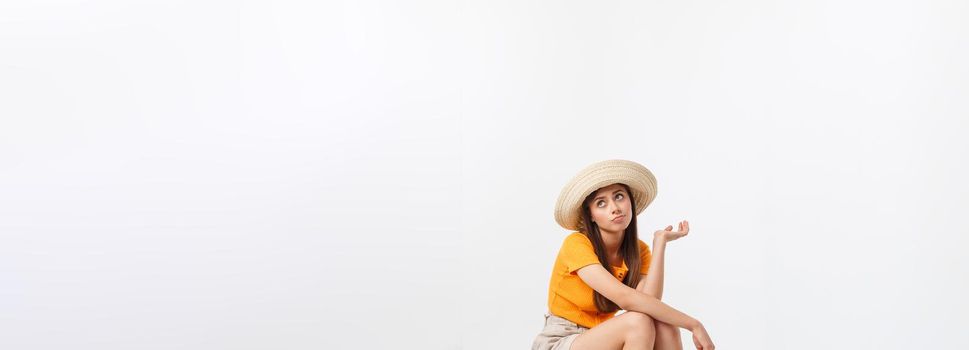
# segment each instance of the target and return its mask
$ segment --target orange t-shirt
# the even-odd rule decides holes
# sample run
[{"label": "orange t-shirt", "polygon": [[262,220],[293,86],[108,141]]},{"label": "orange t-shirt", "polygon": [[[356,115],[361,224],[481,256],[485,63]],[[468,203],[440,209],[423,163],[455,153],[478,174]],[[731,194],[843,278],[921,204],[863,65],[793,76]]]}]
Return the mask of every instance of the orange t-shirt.
[{"label": "orange t-shirt", "polygon": [[[588,265],[600,263],[589,238],[581,232],[573,232],[566,237],[556,259],[553,269],[549,286],[548,299],[548,305],[550,313],[564,318],[586,328],[591,328],[615,316],[616,312],[608,313],[600,313],[596,308],[593,296],[593,289],[584,282],[577,274],[577,270]],[[639,240],[640,253],[642,261],[641,274],[645,275],[650,264],[651,254],[648,246],[643,241]],[[621,282],[628,270],[625,262],[620,266],[613,266],[613,274]]]}]

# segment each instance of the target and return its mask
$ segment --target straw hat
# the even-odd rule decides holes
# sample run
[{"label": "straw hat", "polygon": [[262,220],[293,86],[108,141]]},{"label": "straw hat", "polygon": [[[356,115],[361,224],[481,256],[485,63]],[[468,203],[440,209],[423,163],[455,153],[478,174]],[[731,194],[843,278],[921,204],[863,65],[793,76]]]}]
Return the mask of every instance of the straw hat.
[{"label": "straw hat", "polygon": [[578,231],[580,227],[582,203],[587,196],[601,188],[616,183],[622,183],[629,187],[635,202],[637,216],[653,201],[657,193],[657,186],[655,177],[647,168],[640,164],[632,161],[615,159],[602,161],[589,165],[583,169],[563,187],[556,203],[555,210],[555,220],[561,226],[569,230]]}]

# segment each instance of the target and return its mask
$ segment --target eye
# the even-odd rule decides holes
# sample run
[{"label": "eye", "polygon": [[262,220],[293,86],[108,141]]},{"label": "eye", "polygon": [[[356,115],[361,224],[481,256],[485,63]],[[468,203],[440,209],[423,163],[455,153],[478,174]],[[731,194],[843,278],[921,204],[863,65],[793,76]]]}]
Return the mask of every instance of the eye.
[{"label": "eye", "polygon": [[604,203],[604,201],[600,200],[596,202],[597,207],[600,207],[601,208]]},{"label": "eye", "polygon": [[621,193],[620,193],[615,196],[617,197],[615,198],[620,199],[624,198],[624,195]]}]

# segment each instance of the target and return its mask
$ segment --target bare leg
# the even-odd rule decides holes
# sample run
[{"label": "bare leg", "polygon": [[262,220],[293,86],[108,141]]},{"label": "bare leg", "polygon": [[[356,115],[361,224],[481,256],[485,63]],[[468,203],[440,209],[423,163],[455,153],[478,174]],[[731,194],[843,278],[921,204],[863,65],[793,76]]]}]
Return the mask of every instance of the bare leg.
[{"label": "bare leg", "polygon": [[683,350],[680,330],[675,326],[659,321],[654,321],[656,337],[655,341],[654,350]]},{"label": "bare leg", "polygon": [[637,312],[628,311],[604,322],[578,335],[572,345],[570,350],[653,350],[656,333],[655,321],[648,315]]}]

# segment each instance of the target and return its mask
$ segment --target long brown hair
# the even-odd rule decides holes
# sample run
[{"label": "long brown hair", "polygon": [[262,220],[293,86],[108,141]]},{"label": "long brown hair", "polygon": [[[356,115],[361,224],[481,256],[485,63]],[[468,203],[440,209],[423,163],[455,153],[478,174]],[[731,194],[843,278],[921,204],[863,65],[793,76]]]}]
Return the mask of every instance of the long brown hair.
[{"label": "long brown hair", "polygon": [[[626,285],[635,289],[641,278],[641,259],[639,250],[635,201],[628,185],[619,183],[625,188],[631,207],[631,212],[625,214],[631,217],[630,223],[624,232],[623,239],[619,246],[618,251],[627,265],[628,271],[622,282]],[[579,228],[590,240],[601,265],[612,275],[613,270],[606,253],[603,239],[598,227],[591,218],[590,206],[597,191],[593,191],[584,201],[582,207],[582,221]],[[599,312],[604,313],[611,313],[618,310],[619,306],[593,289],[594,302]]]}]

